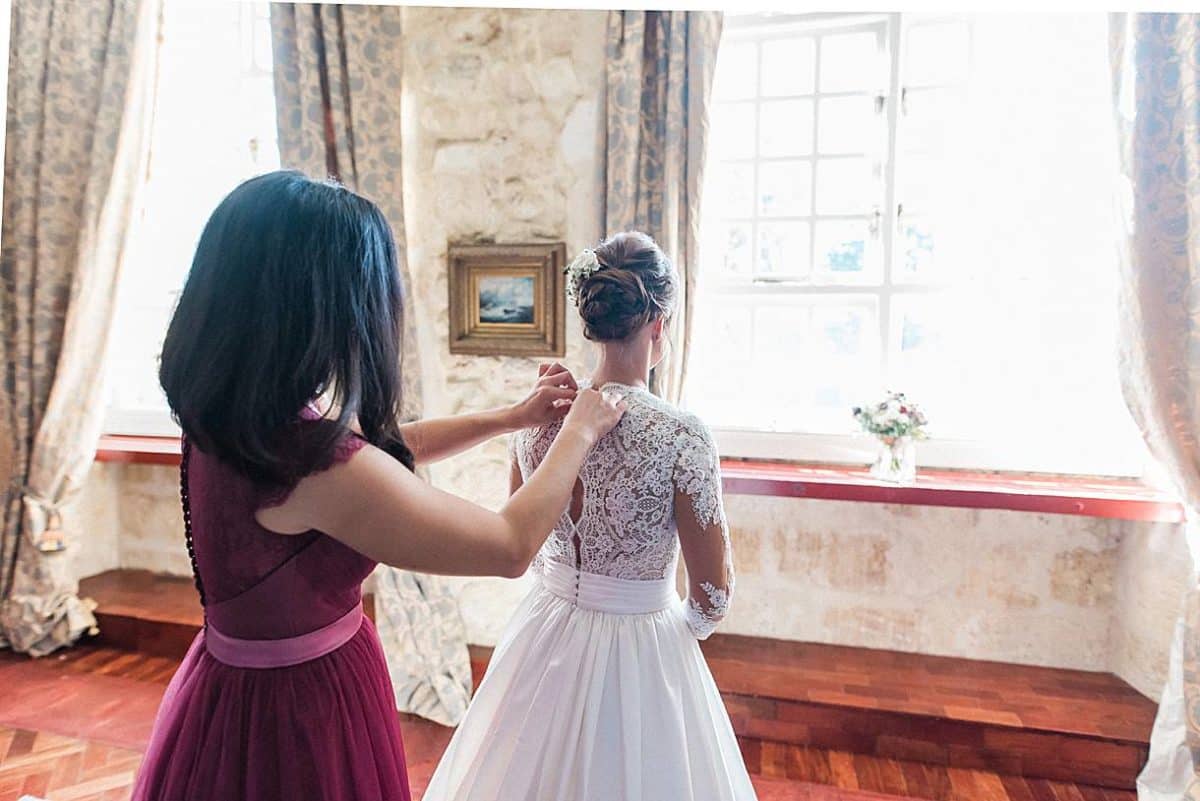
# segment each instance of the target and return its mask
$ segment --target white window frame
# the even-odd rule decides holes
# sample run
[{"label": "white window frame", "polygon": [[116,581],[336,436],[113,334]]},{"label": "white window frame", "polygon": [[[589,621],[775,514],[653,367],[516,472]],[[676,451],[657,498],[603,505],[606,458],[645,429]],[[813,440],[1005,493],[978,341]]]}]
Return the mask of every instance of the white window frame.
[{"label": "white window frame", "polygon": [[[835,29],[840,33],[883,28],[884,56],[888,71],[882,97],[877,98],[886,117],[887,139],[882,158],[882,206],[878,218],[881,266],[880,283],[815,284],[756,278],[752,267],[749,280],[722,280],[705,275],[705,282],[720,281],[707,287],[726,297],[803,295],[810,297],[824,295],[859,296],[878,300],[882,371],[887,376],[892,336],[891,301],[897,295],[918,296],[939,291],[943,287],[936,280],[919,283],[892,278],[899,250],[900,201],[897,197],[898,142],[904,134],[900,118],[904,92],[903,63],[906,29],[902,13],[824,13],[806,15],[754,14],[726,16],[724,38],[732,41],[761,40],[800,30]],[[1036,442],[991,442],[934,437],[919,444],[919,459],[923,466],[968,470],[1140,477],[1146,475],[1150,461],[1146,455],[1114,454],[1104,436],[1068,454],[1057,448],[1040,447]],[[746,427],[718,426],[713,428],[721,456],[729,458],[777,460],[791,462],[860,465],[872,462],[878,447],[868,435],[768,431]],[[963,21],[962,14],[923,15],[922,22]],[[820,97],[820,53],[818,49],[812,98]],[[757,248],[758,199],[756,190],[751,249]],[[815,202],[818,183],[814,181],[810,220],[820,219]],[[762,102],[760,67],[755,101],[757,114]],[[819,124],[820,104],[814,102],[814,132]],[[815,143],[810,162],[815,164],[822,157]],[[810,253],[816,253],[816,235],[810,237]],[[757,140],[754,161],[759,161]]]}]

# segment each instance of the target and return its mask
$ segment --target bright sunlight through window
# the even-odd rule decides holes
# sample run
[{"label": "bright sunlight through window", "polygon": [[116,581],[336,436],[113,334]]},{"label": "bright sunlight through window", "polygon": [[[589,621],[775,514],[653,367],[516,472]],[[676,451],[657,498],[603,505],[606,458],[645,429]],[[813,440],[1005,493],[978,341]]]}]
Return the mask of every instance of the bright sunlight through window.
[{"label": "bright sunlight through window", "polygon": [[165,0],[162,19],[162,39],[155,92],[149,169],[123,265],[108,367],[109,432],[163,434],[175,431],[157,380],[158,355],[174,303],[182,287],[203,225],[216,204],[241,180],[279,167],[277,142],[268,5]]},{"label": "bright sunlight through window", "polygon": [[887,387],[905,392],[928,411],[932,441],[921,446],[923,465],[1093,473],[1138,473],[1142,450],[1121,398],[1116,370],[1115,160],[1104,14],[1004,14],[961,16],[891,14],[814,19],[728,16],[716,73],[702,230],[703,262],[687,391],[687,404],[716,427],[726,455],[868,462],[871,442],[853,435],[850,407],[877,399]]}]

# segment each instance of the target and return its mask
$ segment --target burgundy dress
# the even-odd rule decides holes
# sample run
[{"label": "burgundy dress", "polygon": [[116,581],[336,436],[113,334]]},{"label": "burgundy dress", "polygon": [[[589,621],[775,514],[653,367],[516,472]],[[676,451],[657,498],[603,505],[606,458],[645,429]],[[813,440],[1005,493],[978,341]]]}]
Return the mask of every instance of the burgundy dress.
[{"label": "burgundy dress", "polygon": [[[132,801],[304,801],[410,800],[398,719],[383,650],[372,623],[360,615],[361,585],[376,563],[317,530],[295,536],[278,535],[256,524],[255,510],[283,500],[292,487],[257,483],[195,447],[184,454],[197,565],[206,598],[206,630],[199,633],[164,695]],[[347,436],[324,469],[350,458],[365,442]]]}]

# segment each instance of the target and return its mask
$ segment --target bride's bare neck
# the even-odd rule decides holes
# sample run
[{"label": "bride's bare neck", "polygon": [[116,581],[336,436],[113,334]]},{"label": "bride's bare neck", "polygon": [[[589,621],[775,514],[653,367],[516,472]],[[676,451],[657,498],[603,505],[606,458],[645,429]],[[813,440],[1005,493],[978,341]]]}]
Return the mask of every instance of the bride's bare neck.
[{"label": "bride's bare neck", "polygon": [[651,367],[652,343],[639,332],[628,340],[619,342],[602,342],[600,362],[592,377],[593,386],[599,387],[611,382],[632,386],[647,387]]}]

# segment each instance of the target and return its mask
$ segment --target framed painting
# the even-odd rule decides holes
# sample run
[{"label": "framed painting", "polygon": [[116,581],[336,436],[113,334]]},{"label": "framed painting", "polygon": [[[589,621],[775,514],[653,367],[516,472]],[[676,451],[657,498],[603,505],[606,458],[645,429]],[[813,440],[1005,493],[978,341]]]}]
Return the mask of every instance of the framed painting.
[{"label": "framed painting", "polygon": [[479,355],[544,356],[561,356],[565,354],[565,306],[563,269],[565,265],[566,249],[564,242],[540,244],[453,244],[448,247],[449,349],[451,353]]}]

